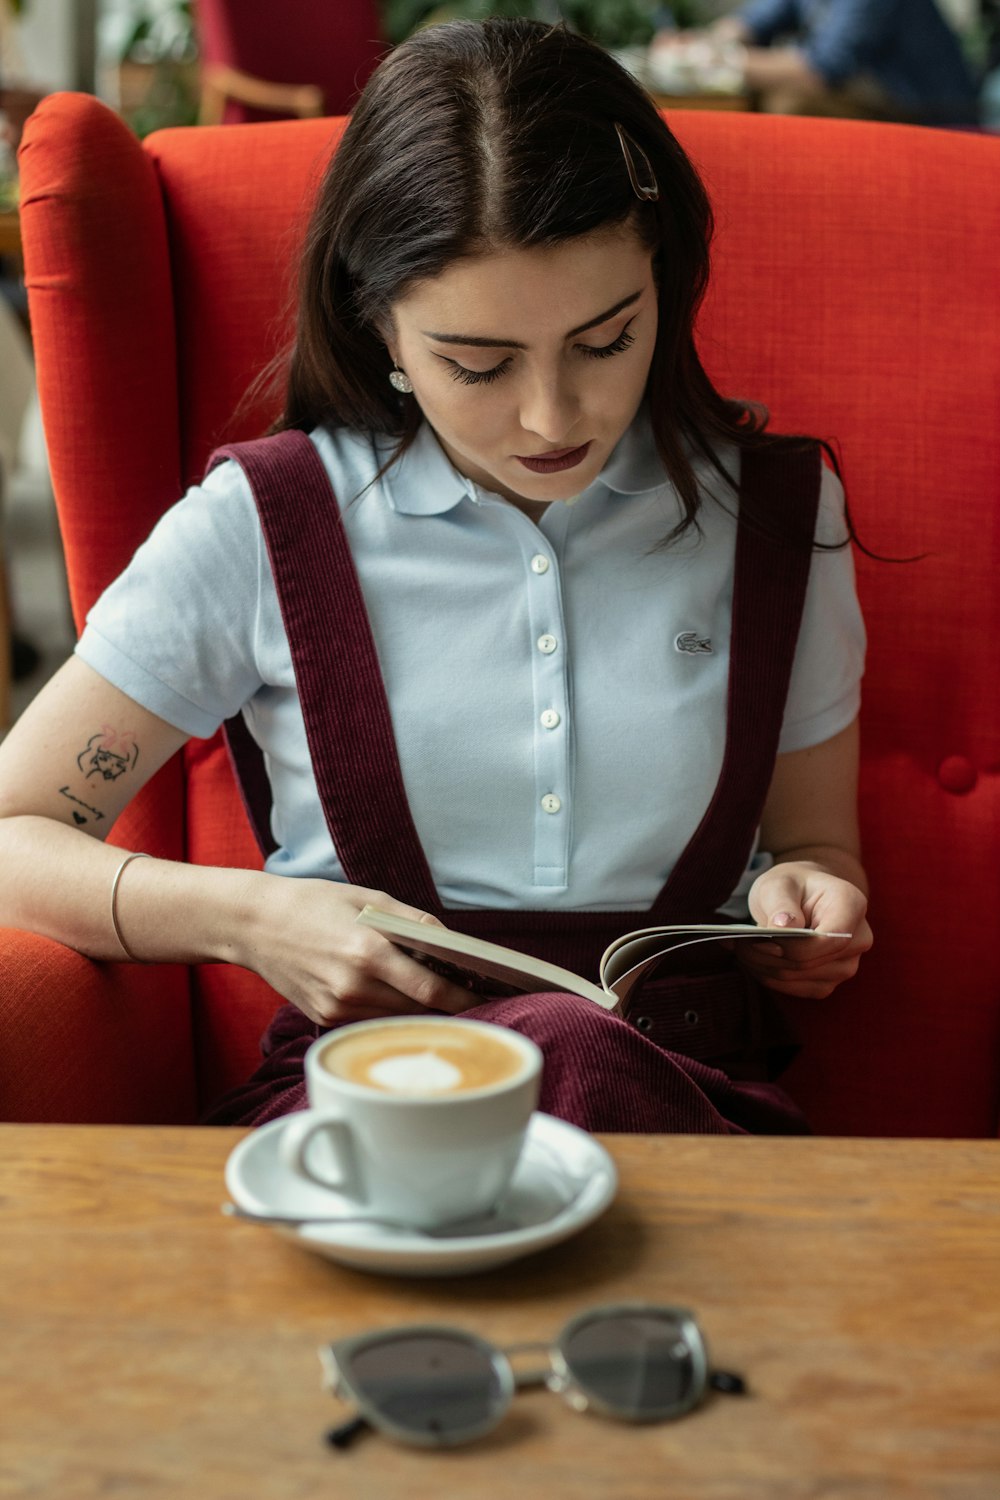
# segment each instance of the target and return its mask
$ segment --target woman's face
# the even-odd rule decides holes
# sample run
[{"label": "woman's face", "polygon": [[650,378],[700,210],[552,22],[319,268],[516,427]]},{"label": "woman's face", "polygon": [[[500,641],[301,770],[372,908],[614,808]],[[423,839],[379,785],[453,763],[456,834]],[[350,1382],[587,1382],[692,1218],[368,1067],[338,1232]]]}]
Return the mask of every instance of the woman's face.
[{"label": "woman's face", "polygon": [[623,226],[545,248],[503,251],[459,261],[434,278],[420,282],[394,305],[389,351],[413,383],[415,398],[455,467],[472,480],[522,506],[574,497],[596,477],[635,415],[644,394],[657,331],[657,300],[650,253],[630,226]]}]

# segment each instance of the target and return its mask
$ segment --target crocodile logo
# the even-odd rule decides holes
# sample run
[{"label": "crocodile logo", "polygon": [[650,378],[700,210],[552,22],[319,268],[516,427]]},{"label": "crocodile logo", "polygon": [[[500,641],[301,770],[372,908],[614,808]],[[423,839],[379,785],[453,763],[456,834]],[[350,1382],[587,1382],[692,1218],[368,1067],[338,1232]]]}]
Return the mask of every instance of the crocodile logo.
[{"label": "crocodile logo", "polygon": [[713,654],[713,647],[710,638],[700,636],[694,631],[687,631],[677,635],[674,644],[676,651],[685,654]]}]

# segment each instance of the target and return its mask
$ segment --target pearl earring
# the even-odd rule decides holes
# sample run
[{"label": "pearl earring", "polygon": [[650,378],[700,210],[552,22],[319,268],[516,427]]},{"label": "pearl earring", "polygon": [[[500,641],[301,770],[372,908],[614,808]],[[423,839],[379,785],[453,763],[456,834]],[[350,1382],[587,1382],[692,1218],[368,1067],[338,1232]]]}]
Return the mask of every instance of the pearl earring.
[{"label": "pearl earring", "polygon": [[389,375],[389,380],[393,388],[398,392],[402,394],[412,394],[413,390],[413,386],[411,381],[405,373],[396,366]]}]

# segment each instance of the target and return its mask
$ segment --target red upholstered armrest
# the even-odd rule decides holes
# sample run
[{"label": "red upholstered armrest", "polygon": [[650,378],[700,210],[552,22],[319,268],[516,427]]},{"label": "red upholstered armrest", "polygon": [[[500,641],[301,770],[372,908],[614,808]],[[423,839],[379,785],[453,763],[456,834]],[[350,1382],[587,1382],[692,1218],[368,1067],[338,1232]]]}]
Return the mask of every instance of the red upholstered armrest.
[{"label": "red upholstered armrest", "polygon": [[10,929],[0,929],[0,1115],[4,1120],[95,1123],[191,1121],[195,1115],[188,972],[183,967],[98,964],[49,939]]}]

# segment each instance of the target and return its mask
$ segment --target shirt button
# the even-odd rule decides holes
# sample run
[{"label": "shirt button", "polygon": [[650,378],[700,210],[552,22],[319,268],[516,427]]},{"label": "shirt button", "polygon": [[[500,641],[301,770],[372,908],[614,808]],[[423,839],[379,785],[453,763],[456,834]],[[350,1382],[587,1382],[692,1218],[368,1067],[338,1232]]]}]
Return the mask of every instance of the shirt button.
[{"label": "shirt button", "polygon": [[556,795],[551,793],[543,796],[541,800],[541,806],[544,811],[549,814],[554,814],[559,812],[562,806],[561,799]]},{"label": "shirt button", "polygon": [[537,639],[537,647],[540,652],[547,655],[554,653],[556,651],[558,643],[555,637],[550,634],[544,634]]},{"label": "shirt button", "polygon": [[555,728],[561,723],[561,718],[559,713],[552,709],[541,712],[540,721],[543,727],[550,731]]},{"label": "shirt button", "polygon": [[533,572],[540,575],[545,573],[549,570],[550,564],[546,556],[540,554],[533,557],[530,565]]}]

